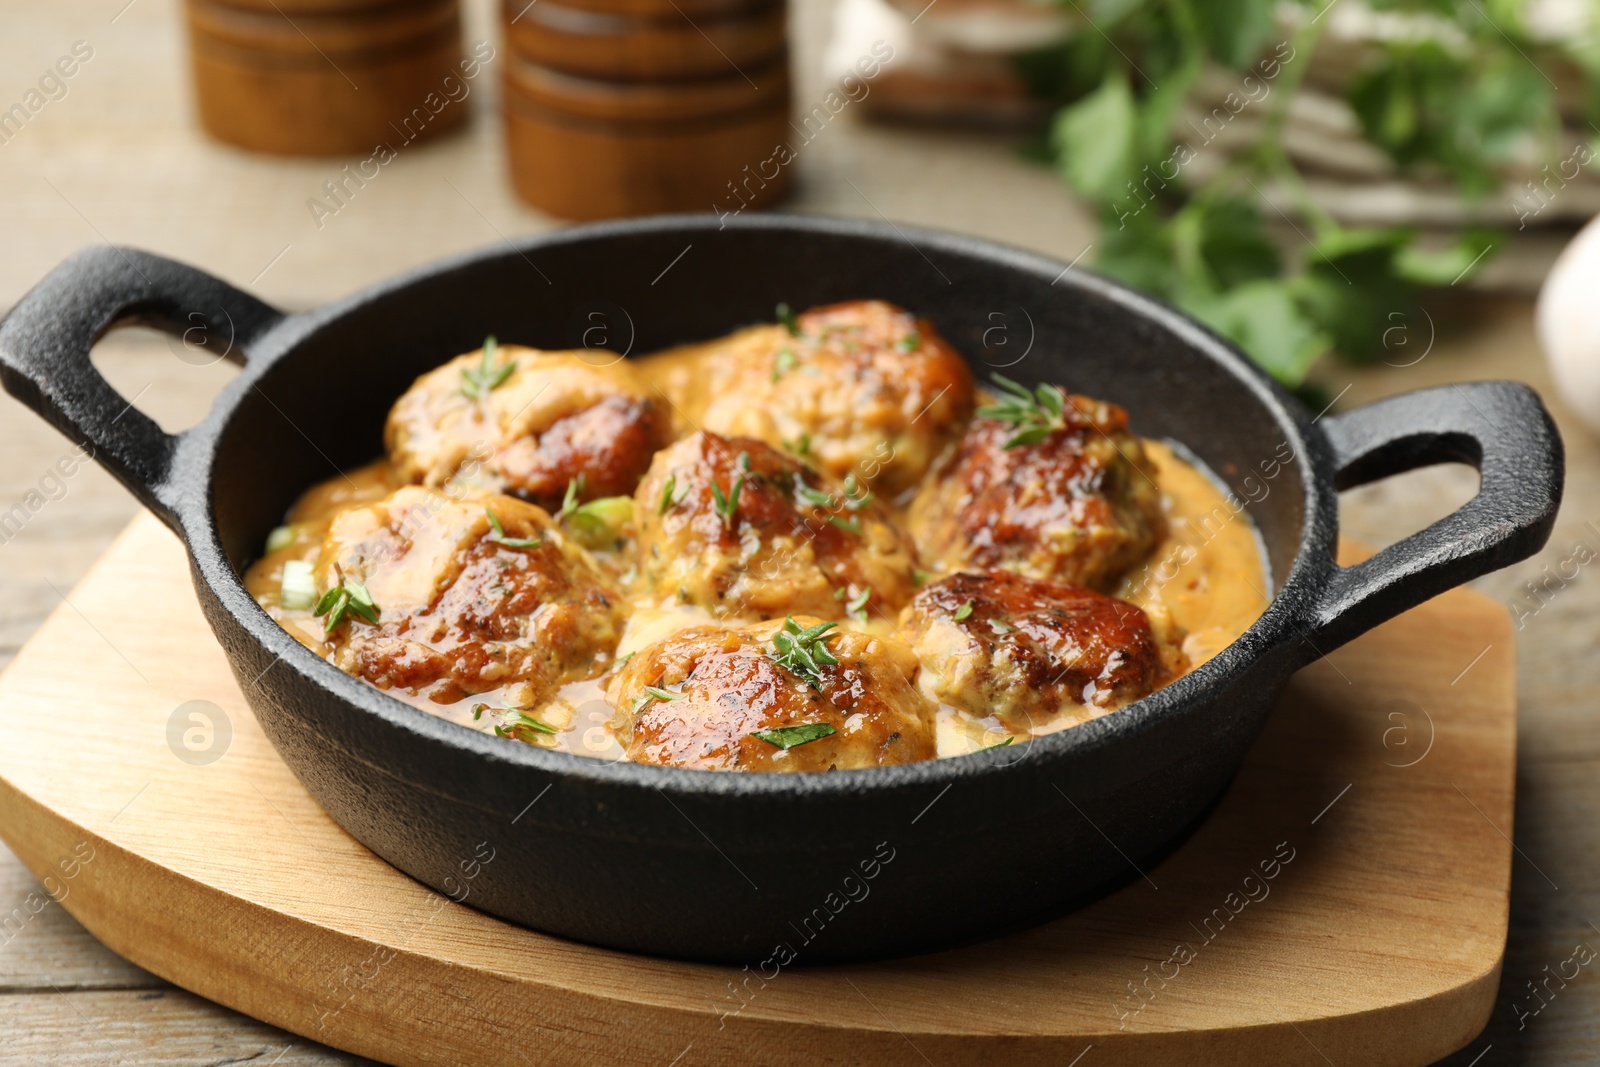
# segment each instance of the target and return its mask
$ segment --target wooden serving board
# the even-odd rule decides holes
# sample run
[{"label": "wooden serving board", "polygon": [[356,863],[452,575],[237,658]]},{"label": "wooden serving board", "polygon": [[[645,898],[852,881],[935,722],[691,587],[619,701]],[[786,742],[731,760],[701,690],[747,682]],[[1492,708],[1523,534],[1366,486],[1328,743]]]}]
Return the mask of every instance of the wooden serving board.
[{"label": "wooden serving board", "polygon": [[[313,1039],[394,1064],[964,1064],[1425,1064],[1465,1044],[1489,1018],[1507,933],[1515,743],[1513,644],[1505,610],[1470,590],[1446,594],[1300,673],[1230,791],[1187,843],[1100,902],[1032,930],[926,956],[872,964],[756,971],[631,956],[519,929],[446,899],[390,868],[338,828],[313,802],[265,741],[199,614],[180,544],[151,517],[135,521],[0,677],[0,834],[79,921],[121,955],[189,990]],[[949,922],[983,933],[984,900],[951,901]],[[177,709],[192,700],[216,705],[212,730]]]}]

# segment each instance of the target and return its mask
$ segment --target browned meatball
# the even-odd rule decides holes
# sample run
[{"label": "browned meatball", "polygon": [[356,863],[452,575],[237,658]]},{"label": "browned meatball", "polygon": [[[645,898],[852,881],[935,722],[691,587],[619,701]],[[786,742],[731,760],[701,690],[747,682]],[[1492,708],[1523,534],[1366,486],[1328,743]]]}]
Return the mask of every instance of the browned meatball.
[{"label": "browned meatball", "polygon": [[1123,572],[1147,556],[1165,531],[1159,493],[1140,439],[1127,430],[1127,413],[1117,405],[1061,393],[1061,414],[1042,409],[1043,424],[1029,424],[981,415],[972,422],[951,464],[927,482],[912,506],[908,522],[921,552],[945,570],[1003,568],[1038,578],[1110,590]]},{"label": "browned meatball", "polygon": [[782,325],[750,329],[730,337],[710,363],[712,397],[700,424],[714,433],[756,437],[798,453],[836,480],[853,473],[890,498],[913,486],[958,437],[973,408],[974,383],[966,363],[927,322],[889,303],[868,300],[829,305],[802,313],[792,322],[797,333]]},{"label": "browned meatball", "polygon": [[420,377],[392,408],[384,437],[399,480],[438,487],[454,482],[516,495],[552,510],[561,504],[568,484],[582,476],[581,500],[632,493],[654,453],[671,438],[667,408],[626,361],[604,352],[545,352],[507,344],[463,355]]},{"label": "browned meatball", "polygon": [[846,603],[867,594],[867,609],[874,613],[898,611],[914,591],[915,564],[912,551],[870,492],[857,482],[835,485],[759,440],[697,433],[658,453],[634,500],[640,551],[639,579],[644,589],[662,598],[706,608],[714,614],[767,618],[798,612],[842,619]]},{"label": "browned meatball", "polygon": [[[637,653],[609,684],[608,697],[620,712],[619,736],[631,761],[708,770],[769,771],[820,771],[861,768],[932,759],[936,754],[932,704],[913,685],[917,661],[904,643],[855,631],[815,630],[820,621],[808,616],[732,629],[701,627],[684,630]],[[804,658],[784,657],[780,634],[803,644]]]},{"label": "browned meatball", "polygon": [[902,629],[923,664],[922,688],[934,698],[981,718],[995,716],[1008,728],[1024,735],[1061,720],[1083,722],[1139,699],[1170,679],[1181,664],[1181,654],[1170,640],[1158,640],[1144,612],[1136,606],[1078,586],[1037,580],[1002,571],[983,574],[962,573],[941,579],[919,592],[902,616]]},{"label": "browned meatball", "polygon": [[375,624],[352,606],[328,636],[334,664],[382,689],[397,689],[447,704],[476,693],[501,690],[507,707],[532,708],[544,703],[565,682],[592,677],[608,666],[621,629],[622,595],[608,584],[589,554],[569,540],[542,509],[507,496],[486,495],[459,499],[422,487],[403,487],[382,501],[349,509],[335,517],[315,568],[318,592],[358,582],[371,602]]}]

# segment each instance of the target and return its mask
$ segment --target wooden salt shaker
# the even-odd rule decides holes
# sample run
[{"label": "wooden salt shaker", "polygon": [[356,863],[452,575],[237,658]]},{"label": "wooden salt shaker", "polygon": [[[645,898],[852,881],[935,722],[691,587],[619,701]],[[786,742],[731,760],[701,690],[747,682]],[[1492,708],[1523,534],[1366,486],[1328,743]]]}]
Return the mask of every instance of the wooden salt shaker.
[{"label": "wooden salt shaker", "polygon": [[534,0],[502,0],[507,45],[504,105],[513,186],[522,198],[546,213],[577,220],[773,203],[788,190],[789,170],[772,158],[786,140],[790,92],[784,0]]},{"label": "wooden salt shaker", "polygon": [[285,155],[329,155],[372,151],[380,142],[394,145],[437,135],[460,125],[470,114],[465,98],[479,62],[463,59],[459,0],[186,0],[200,123],[214,137],[249,149]]}]

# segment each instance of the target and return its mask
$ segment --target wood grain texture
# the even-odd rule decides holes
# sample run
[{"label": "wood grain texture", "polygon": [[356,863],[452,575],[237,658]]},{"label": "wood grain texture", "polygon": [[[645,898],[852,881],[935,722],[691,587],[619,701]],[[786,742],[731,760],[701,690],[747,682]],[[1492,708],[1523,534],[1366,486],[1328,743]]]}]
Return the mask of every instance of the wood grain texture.
[{"label": "wood grain texture", "polygon": [[464,106],[450,106],[450,92],[460,93],[461,25],[457,0],[445,0],[290,15],[280,10],[253,10],[208,0],[188,0],[191,62],[201,125],[219,140],[257,151],[277,154],[319,156],[372,151],[380,144],[432,138],[461,126],[469,116]]},{"label": "wood grain texture", "polygon": [[[1469,591],[1449,593],[1300,674],[1236,783],[1186,845],[1106,899],[1036,929],[944,953],[879,964],[753,972],[596,950],[507,925],[439,896],[385,865],[337,828],[300,787],[260,734],[199,616],[176,539],[146,515],[124,533],[0,679],[0,831],[35,873],[63,889],[62,905],[114,949],[162,977],[256,1017],[347,1050],[402,1064],[498,1062],[513,1047],[540,1063],[629,1062],[692,1045],[699,1063],[882,1062],[1061,1063],[1094,1044],[1098,1063],[1317,1063],[1422,1064],[1465,1043],[1484,1023],[1497,985],[1506,927],[1513,762],[1512,653],[1504,610]],[[211,700],[231,726],[232,740],[217,761],[199,767],[176,757],[168,718],[190,700]],[[1461,660],[1487,643],[1471,687],[1451,688]],[[57,716],[65,664],[74,664],[75,714]],[[982,902],[962,903],[951,916],[982,931]]]}]

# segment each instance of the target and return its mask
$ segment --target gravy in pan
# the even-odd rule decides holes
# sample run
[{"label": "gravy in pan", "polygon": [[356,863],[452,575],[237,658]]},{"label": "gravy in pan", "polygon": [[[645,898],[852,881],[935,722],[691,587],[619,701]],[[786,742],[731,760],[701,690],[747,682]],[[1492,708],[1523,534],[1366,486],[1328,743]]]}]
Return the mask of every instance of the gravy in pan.
[{"label": "gravy in pan", "polygon": [[[1182,635],[1183,671],[1194,669],[1239,637],[1266,610],[1268,581],[1255,528],[1207,472],[1181,457],[1171,445],[1145,440],[1146,462],[1139,474],[1156,485],[1167,529],[1143,565],[1130,569],[1111,593],[1144,609],[1153,627]],[[407,482],[387,458],[337,476],[307,490],[290,511],[271,548],[245,573],[245,586],[280,625],[318,655],[328,655],[323,622],[308,610],[290,610],[281,605],[280,590],[285,562],[316,559],[333,516],[345,508],[380,500]],[[557,732],[526,739],[541,746],[592,757],[622,759],[624,754],[613,732],[614,709],[603,692],[618,661],[690,625],[729,625],[742,620],[713,618],[706,610],[690,606],[663,607],[653,598],[634,596],[614,659],[601,677],[565,685],[537,715]],[[674,438],[692,433],[717,393],[704,364],[714,346],[695,344],[633,361],[645,378],[668,402]],[[1016,731],[942,703],[937,716],[937,751],[939,758],[964,754],[1003,741]],[[502,690],[483,692],[448,705],[396,689],[389,694],[438,716],[485,733],[494,730],[493,716],[473,717],[474,705],[498,705],[506,699]],[[635,562],[617,553],[595,553],[600,565],[625,587]],[[850,627],[884,636],[896,635],[898,621],[879,611]],[[913,487],[884,502],[902,529]],[[1032,732],[1036,735],[1075,725],[1084,719],[1065,716]]]}]

